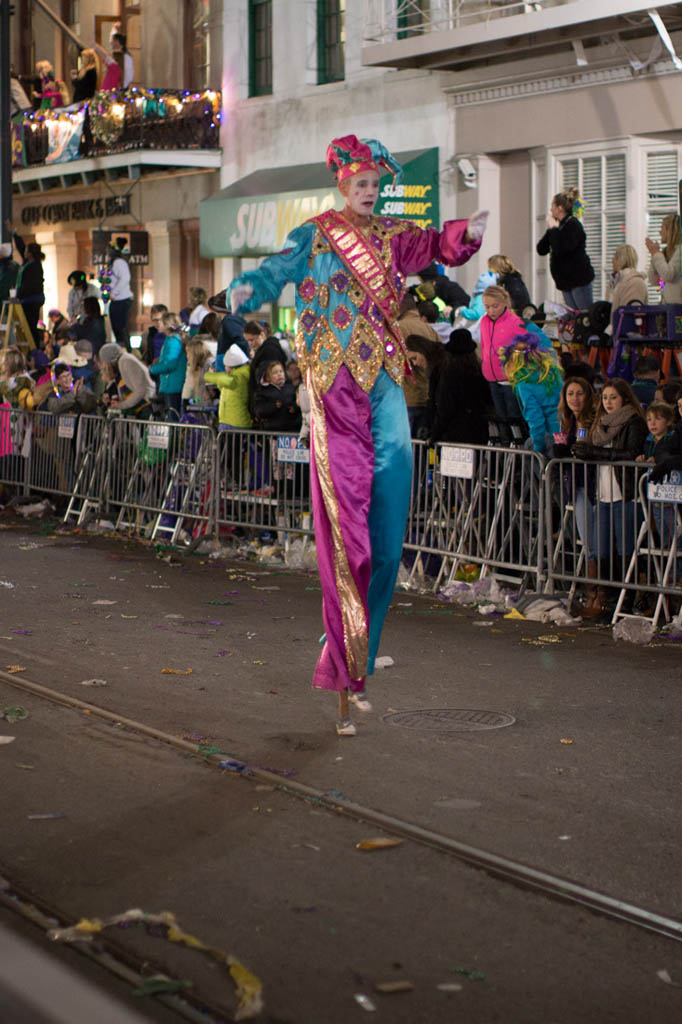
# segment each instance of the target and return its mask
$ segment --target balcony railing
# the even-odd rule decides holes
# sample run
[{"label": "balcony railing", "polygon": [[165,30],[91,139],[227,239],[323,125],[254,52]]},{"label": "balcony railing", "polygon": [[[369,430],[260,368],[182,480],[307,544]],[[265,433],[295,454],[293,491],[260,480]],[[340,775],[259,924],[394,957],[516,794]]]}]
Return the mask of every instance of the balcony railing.
[{"label": "balcony railing", "polygon": [[198,93],[176,90],[148,89],[133,87],[126,91],[100,91],[88,102],[74,106],[15,116],[12,123],[13,168],[66,163],[84,158],[141,149],[172,150],[219,149],[221,94],[210,90]]},{"label": "balcony railing", "polygon": [[488,22],[498,18],[529,13],[569,4],[575,0],[402,0],[389,4],[382,0],[365,0],[364,38],[366,43],[388,43],[433,32],[448,31],[469,25]]}]

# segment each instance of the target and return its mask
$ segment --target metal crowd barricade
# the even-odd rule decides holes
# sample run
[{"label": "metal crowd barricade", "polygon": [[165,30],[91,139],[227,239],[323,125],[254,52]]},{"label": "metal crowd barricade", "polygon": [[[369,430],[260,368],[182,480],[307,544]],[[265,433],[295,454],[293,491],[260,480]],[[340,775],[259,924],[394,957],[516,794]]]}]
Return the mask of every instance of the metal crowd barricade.
[{"label": "metal crowd barricade", "polygon": [[152,540],[164,536],[170,543],[187,542],[202,536],[212,528],[215,461],[214,435],[211,429],[201,425],[134,420],[117,416],[109,421],[109,437],[108,506],[116,516],[115,528],[149,536]]},{"label": "metal crowd barricade", "polygon": [[439,445],[434,454],[423,442],[413,441],[414,465],[411,501],[405,549],[416,553],[410,574],[412,578],[427,571],[436,576],[434,590],[452,580],[461,564],[480,564],[482,575],[491,570],[526,588],[530,583],[539,591],[544,577],[544,529],[542,472],[543,462],[539,455],[529,450],[494,446]]},{"label": "metal crowd barricade", "polygon": [[[545,505],[547,520],[547,589],[568,584],[571,597],[580,583],[620,590],[612,621],[630,614],[636,593],[654,595],[655,623],[663,612],[668,613],[668,600],[658,600],[658,596],[682,596],[673,567],[672,552],[677,550],[680,517],[678,507],[668,502],[650,501],[647,495],[647,464],[634,462],[586,462],[572,459],[550,460],[545,471]],[[638,604],[646,606],[646,600],[639,600]]]},{"label": "metal crowd barricade", "polygon": [[77,460],[76,475],[71,496],[64,517],[64,523],[74,519],[80,525],[93,515],[100,514],[107,501],[109,478],[109,421],[102,416],[82,415],[78,419],[76,441]]},{"label": "metal crowd barricade", "polygon": [[27,490],[58,496],[71,496],[77,474],[80,455],[78,444],[78,415],[58,415],[39,411],[32,414],[31,452],[28,462]]},{"label": "metal crowd barricade", "polygon": [[270,536],[286,549],[294,537],[309,538],[313,536],[312,514],[310,493],[309,448],[295,436],[278,435],[261,430],[220,430],[217,441],[215,511],[216,525],[219,533],[238,527]]}]

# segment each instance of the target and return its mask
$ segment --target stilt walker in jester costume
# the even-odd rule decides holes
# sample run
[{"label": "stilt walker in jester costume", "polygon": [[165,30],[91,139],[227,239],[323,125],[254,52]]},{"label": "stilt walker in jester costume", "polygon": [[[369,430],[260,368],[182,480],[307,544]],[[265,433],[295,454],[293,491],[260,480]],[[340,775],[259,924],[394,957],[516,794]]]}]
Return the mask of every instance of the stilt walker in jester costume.
[{"label": "stilt walker in jester costume", "polygon": [[233,281],[228,296],[233,312],[248,312],[277,299],[287,281],[295,283],[298,320],[296,353],[312,401],[311,489],[326,638],[313,677],[313,687],[336,691],[339,699],[338,735],[355,736],[356,728],[349,716],[349,703],[361,711],[371,711],[365,688],[366,675],[372,675],[381,633],[398,572],[409,503],[412,465],[411,442],[402,382],[408,369],[397,318],[407,275],[418,272],[434,260],[450,266],[462,265],[479,249],[488,213],[445,223],[441,232],[434,228],[423,230],[408,221],[374,215],[380,174],[388,170],[399,182],[401,167],[380,142],[348,135],[329,144],[326,159],[345,201],[344,211],[328,210],[291,231],[281,252],[265,259],[258,270],[246,272]]}]

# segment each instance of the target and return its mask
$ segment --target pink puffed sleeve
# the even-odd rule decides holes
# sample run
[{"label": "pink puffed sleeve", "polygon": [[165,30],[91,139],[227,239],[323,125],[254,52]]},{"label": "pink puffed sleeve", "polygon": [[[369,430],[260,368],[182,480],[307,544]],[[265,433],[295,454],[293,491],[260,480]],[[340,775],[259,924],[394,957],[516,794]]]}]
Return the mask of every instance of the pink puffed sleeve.
[{"label": "pink puffed sleeve", "polygon": [[412,224],[406,224],[405,229],[395,236],[391,241],[395,269],[405,275],[417,273],[434,260],[449,266],[459,266],[467,262],[481,246],[481,240],[464,241],[467,225],[467,220],[446,221],[441,232],[434,228],[423,230]]}]

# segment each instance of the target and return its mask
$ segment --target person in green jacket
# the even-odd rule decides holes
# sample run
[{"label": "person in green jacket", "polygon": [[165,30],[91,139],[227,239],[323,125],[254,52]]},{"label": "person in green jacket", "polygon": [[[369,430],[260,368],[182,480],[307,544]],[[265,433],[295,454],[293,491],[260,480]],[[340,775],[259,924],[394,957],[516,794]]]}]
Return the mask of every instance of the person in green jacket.
[{"label": "person in green jacket", "polygon": [[225,371],[210,371],[205,374],[205,382],[217,386],[220,390],[219,417],[219,430],[238,429],[249,429],[252,425],[252,419],[248,409],[250,370],[250,364],[243,352],[237,345],[232,345],[226,353],[224,359]]},{"label": "person in green jacket", "polygon": [[158,361],[149,367],[150,375],[160,377],[159,393],[163,400],[167,419],[179,420],[182,413],[182,394],[187,368],[187,357],[180,335],[182,324],[178,314],[167,312],[162,315],[161,330],[166,335]]}]

